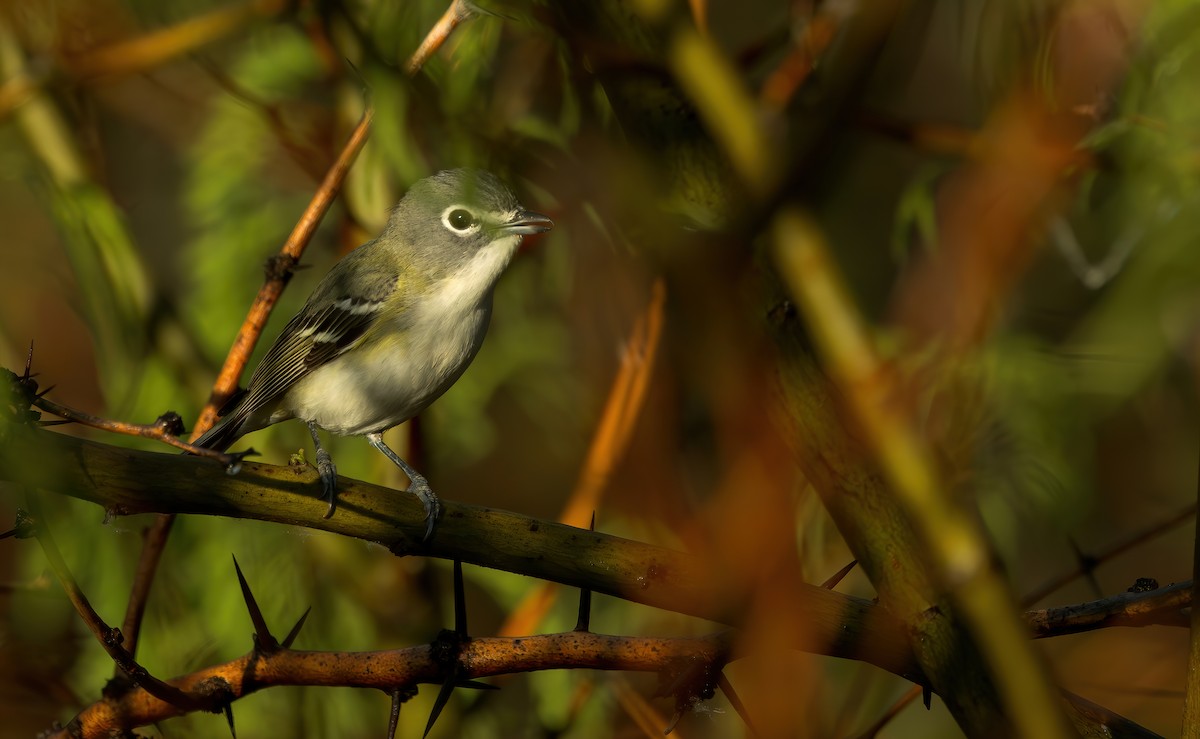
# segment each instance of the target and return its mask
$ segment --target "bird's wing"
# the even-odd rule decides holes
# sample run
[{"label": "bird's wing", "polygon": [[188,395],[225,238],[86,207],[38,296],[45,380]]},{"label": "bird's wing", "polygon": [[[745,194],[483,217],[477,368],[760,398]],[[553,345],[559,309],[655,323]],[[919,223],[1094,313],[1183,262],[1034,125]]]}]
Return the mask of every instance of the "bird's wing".
[{"label": "bird's wing", "polygon": [[246,393],[231,415],[245,418],[278,399],[300,379],[354,346],[382,314],[397,285],[399,274],[396,269],[379,270],[377,263],[369,267],[358,256],[368,247],[360,247],[338,263],[318,286],[302,310],[287,323],[275,343],[262,359],[252,376]]}]

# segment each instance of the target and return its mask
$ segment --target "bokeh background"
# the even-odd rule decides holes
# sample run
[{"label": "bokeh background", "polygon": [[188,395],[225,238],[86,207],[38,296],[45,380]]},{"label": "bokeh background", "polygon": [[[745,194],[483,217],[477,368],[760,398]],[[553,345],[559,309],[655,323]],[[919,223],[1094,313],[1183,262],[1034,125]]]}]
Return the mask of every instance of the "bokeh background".
[{"label": "bokeh background", "polygon": [[[595,503],[599,530],[705,553],[758,583],[761,564],[787,558],[818,584],[852,558],[794,460],[768,323],[791,312],[765,249],[764,224],[774,204],[797,202],[816,220],[885,357],[924,387],[915,404],[950,485],[980,511],[1019,597],[1064,573],[1081,573],[1035,605],[1064,605],[1122,591],[1141,576],[1167,583],[1189,578],[1196,492],[1199,253],[1200,9],[1185,0],[941,0],[927,3],[781,0],[604,3],[575,7],[488,1],[413,78],[404,64],[445,9],[445,3],[58,0],[0,6],[0,366],[19,371],[33,340],[33,368],[60,404],[143,424],[171,408],[193,423],[262,278],[264,260],[278,249],[369,99],[377,112],[372,135],[267,328],[260,354],[334,259],[374,235],[408,184],[443,167],[480,166],[497,172],[557,228],[529,242],[500,283],[490,337],[470,371],[416,423],[389,432],[445,498],[558,519],[579,482],[614,380],[627,364],[650,360],[645,394]],[[299,528],[192,517],[177,522],[151,599],[138,656],[155,675],[169,677],[245,653],[251,631],[229,558],[236,554],[273,627],[282,632],[311,605],[300,649],[371,650],[425,643],[450,622],[450,566]],[[3,541],[0,554],[0,736],[30,736],[94,701],[113,667],[68,606],[34,541]],[[670,716],[653,677],[576,671],[507,676],[499,693],[455,694],[433,736],[639,736],[639,700]],[[768,735],[863,736],[911,686],[868,665],[766,648],[727,672]],[[1041,644],[1063,686],[1165,735],[1179,731],[1187,631],[1155,627],[1057,638]],[[147,518],[113,518],[75,499],[45,497],[71,569],[102,616],[120,622]],[[387,725],[387,696],[348,689],[272,688],[235,704],[239,736],[378,736]],[[467,568],[472,633],[498,634],[539,582],[491,570]],[[592,628],[612,634],[685,635],[711,632],[713,624],[598,597]],[[330,447],[341,474],[403,488],[404,479],[360,439],[337,439]],[[913,702],[882,729],[881,737],[960,736],[936,696],[930,711]],[[743,724],[720,694],[679,724],[681,736],[743,736]],[[244,440],[274,464],[311,445],[302,424],[283,424]],[[710,68],[660,41],[675,27],[696,29],[725,63]],[[548,633],[574,626],[575,593],[554,588],[560,599],[523,629]],[[222,716],[194,715],[142,733],[206,737],[225,731]],[[401,711],[401,736],[419,735],[436,691],[427,687]],[[1079,562],[1169,519],[1180,521],[1084,573]],[[663,328],[649,355],[629,356],[633,327],[652,316]],[[802,624],[804,611],[762,580],[762,607]],[[732,71],[744,96],[707,101],[705,80]],[[747,120],[762,130],[766,159],[729,126]],[[12,521],[21,496],[0,486],[0,517]],[[856,571],[838,588],[873,598],[871,583]],[[125,43],[165,29],[180,31],[150,50]],[[116,444],[153,448],[150,443],[63,427]]]}]

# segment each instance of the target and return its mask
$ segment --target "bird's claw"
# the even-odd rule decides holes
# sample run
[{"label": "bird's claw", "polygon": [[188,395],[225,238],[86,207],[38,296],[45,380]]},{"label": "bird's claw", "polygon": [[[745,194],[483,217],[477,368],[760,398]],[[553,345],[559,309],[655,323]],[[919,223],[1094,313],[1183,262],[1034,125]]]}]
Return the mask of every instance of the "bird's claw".
[{"label": "bird's claw", "polygon": [[329,454],[320,448],[317,452],[317,469],[323,485],[323,497],[328,503],[328,510],[323,517],[327,519],[332,517],[336,509],[336,482],[337,472]]},{"label": "bird's claw", "polygon": [[431,538],[437,522],[442,512],[442,507],[438,497],[431,488],[425,478],[419,475],[409,486],[408,492],[416,495],[423,505],[425,512],[426,530],[422,540],[422,544],[428,543]]}]

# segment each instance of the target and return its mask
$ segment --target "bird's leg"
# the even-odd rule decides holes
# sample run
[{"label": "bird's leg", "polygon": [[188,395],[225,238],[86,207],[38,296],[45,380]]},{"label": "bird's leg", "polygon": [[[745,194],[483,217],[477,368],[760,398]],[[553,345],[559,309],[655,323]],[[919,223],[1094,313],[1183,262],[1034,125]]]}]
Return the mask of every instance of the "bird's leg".
[{"label": "bird's leg", "polygon": [[370,444],[384,454],[408,476],[411,482],[408,491],[418,497],[423,504],[426,515],[427,529],[421,543],[428,542],[433,532],[437,520],[441,512],[441,505],[437,496],[430,487],[426,478],[409,465],[384,443],[381,432],[367,434],[366,437]]},{"label": "bird's leg", "polygon": [[314,443],[316,456],[316,466],[323,485],[324,497],[328,502],[329,506],[324,518],[329,518],[333,515],[336,505],[336,480],[337,472],[330,455],[321,445],[316,424],[310,421],[307,425]]}]

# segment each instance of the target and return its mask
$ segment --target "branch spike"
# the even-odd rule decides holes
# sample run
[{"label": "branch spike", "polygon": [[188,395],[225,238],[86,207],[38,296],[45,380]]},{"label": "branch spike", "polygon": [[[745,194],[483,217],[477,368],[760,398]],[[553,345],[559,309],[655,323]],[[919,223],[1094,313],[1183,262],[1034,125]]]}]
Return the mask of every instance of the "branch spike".
[{"label": "branch spike", "polygon": [[821,587],[832,591],[858,564],[857,559],[851,561],[840,569],[824,582],[821,585]]},{"label": "branch spike", "polygon": [[677,707],[670,721],[663,731],[664,736],[671,734],[676,727],[682,716],[683,711],[681,707]]},{"label": "branch spike", "polygon": [[232,703],[226,703],[223,709],[223,711],[227,720],[230,732],[233,739],[236,739],[236,732],[232,707]]},{"label": "branch spike", "polygon": [[[577,622],[574,630],[578,632],[588,632],[590,629],[590,612],[592,591],[589,589],[581,589],[579,602]],[[593,510],[589,526],[589,531],[595,531],[596,514]]]},{"label": "branch spike", "polygon": [[278,648],[279,644],[271,634],[262,613],[242,572],[235,556],[232,557],[244,600],[254,627],[257,644],[257,648],[268,651]]},{"label": "branch spike", "polygon": [[311,605],[305,611],[286,636],[281,645],[284,649],[289,649],[300,631],[311,611]]},{"label": "branch spike", "polygon": [[445,681],[442,685],[437,696],[425,729],[423,735],[423,739],[428,736],[437,719],[447,703],[451,694],[456,686],[458,680],[456,676],[457,670],[448,675]]},{"label": "branch spike", "polygon": [[403,694],[401,688],[396,688],[391,693],[391,706],[387,736],[391,739],[395,738],[401,706],[404,700],[402,696]]},{"label": "branch spike", "polygon": [[580,590],[580,594],[577,621],[574,630],[578,632],[589,632],[590,628],[590,613],[592,590],[584,588]]},{"label": "branch spike", "polygon": [[717,685],[725,695],[731,706],[744,722],[746,726],[748,734],[753,737],[757,737],[759,735],[750,719],[749,714],[727,677],[726,677],[723,672],[718,675]]},{"label": "branch spike", "polygon": [[500,686],[495,685],[474,680],[460,680],[455,683],[455,687],[479,690],[500,690]]},{"label": "branch spike", "polygon": [[1095,572],[1100,563],[1096,558],[1084,552],[1074,537],[1067,537],[1068,544],[1072,550],[1076,557],[1079,565],[1079,571],[1092,587],[1093,591],[1097,598],[1102,597],[1103,591],[1097,578]]},{"label": "branch spike", "polygon": [[455,633],[460,637],[465,639],[468,635],[464,585],[461,560],[455,559],[454,564],[454,583],[453,587],[454,593],[454,603]]}]

